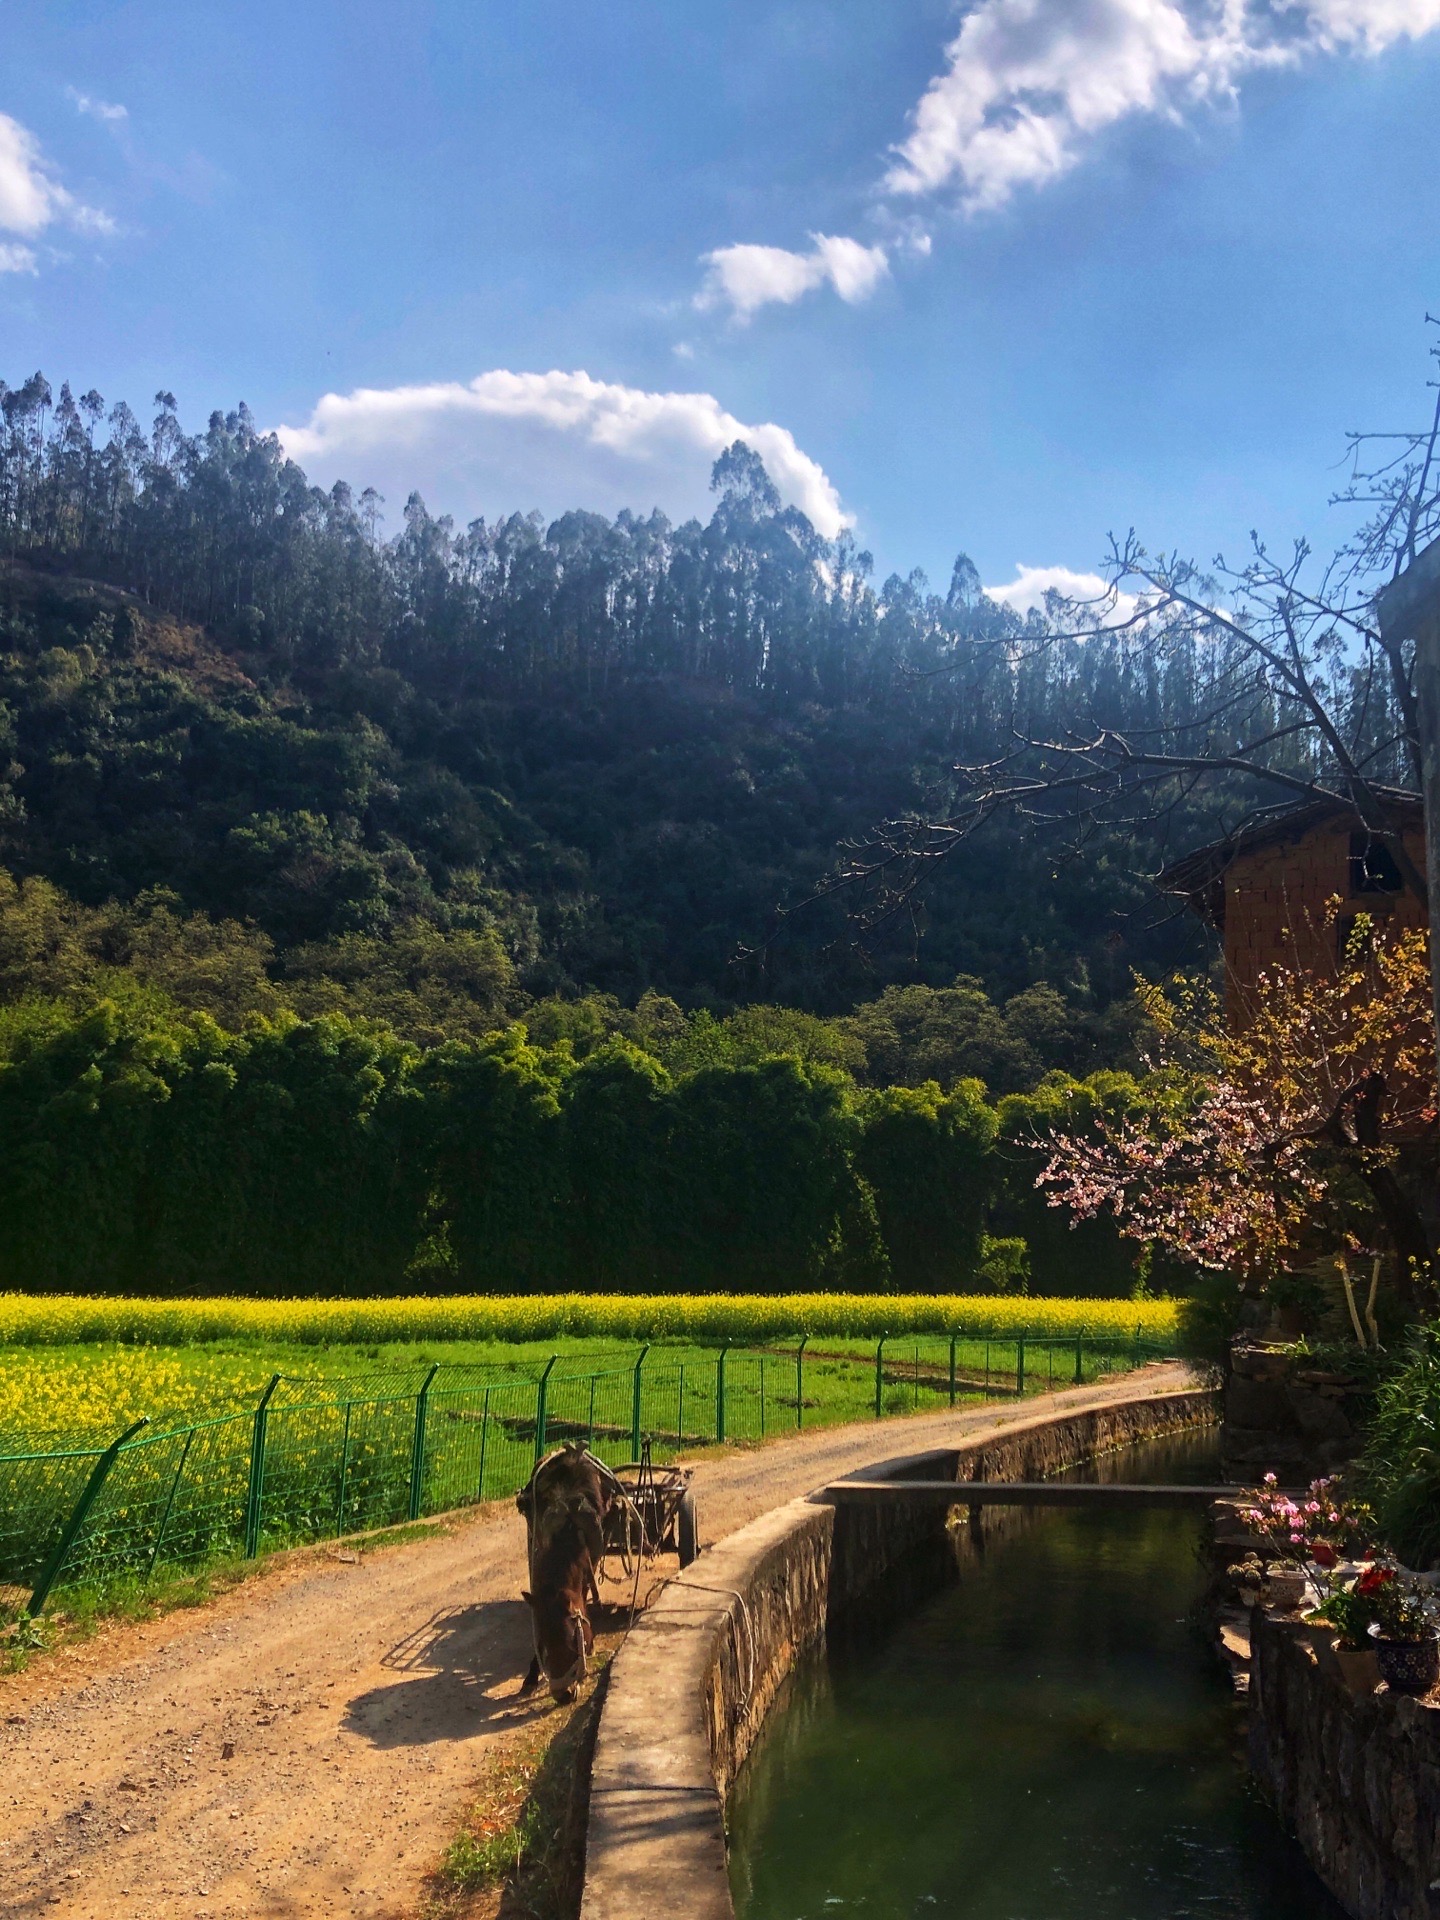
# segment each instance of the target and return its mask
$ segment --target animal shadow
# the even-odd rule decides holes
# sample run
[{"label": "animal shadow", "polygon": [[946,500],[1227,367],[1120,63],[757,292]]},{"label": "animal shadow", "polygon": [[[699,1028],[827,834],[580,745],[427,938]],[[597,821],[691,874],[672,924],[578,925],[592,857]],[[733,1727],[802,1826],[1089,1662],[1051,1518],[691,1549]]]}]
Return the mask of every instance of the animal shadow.
[{"label": "animal shadow", "polygon": [[531,1654],[530,1615],[523,1602],[506,1600],[442,1609],[389,1649],[380,1662],[396,1679],[359,1694],[347,1703],[342,1723],[347,1732],[359,1734],[376,1747],[389,1748],[468,1738],[492,1721],[530,1713],[529,1703],[517,1701],[516,1686]]}]

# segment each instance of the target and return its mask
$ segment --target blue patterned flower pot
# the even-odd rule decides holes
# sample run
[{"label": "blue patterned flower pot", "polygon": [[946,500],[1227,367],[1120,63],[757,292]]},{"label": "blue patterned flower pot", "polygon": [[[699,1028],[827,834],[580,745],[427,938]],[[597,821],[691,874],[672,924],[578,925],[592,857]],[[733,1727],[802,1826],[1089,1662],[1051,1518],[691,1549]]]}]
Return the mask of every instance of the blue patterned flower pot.
[{"label": "blue patterned flower pot", "polygon": [[1394,1691],[1414,1695],[1426,1694],[1440,1678],[1440,1640],[1433,1634],[1417,1641],[1394,1641],[1372,1634],[1381,1679]]}]

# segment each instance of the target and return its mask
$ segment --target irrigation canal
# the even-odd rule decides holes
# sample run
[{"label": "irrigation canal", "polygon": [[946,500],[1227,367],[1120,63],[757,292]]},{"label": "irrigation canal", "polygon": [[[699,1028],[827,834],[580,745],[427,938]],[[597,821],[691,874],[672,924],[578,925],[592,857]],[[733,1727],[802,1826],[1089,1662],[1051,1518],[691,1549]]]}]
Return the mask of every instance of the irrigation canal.
[{"label": "irrigation canal", "polygon": [[[739,1920],[1155,1920],[1343,1920],[1342,1914],[1250,1786],[1243,1768],[1243,1718],[1197,1614],[1207,1575],[1200,1556],[1205,1504],[1215,1496],[1215,1438],[1209,1433],[1129,1450],[1084,1476],[1024,1489],[967,1486],[976,1504],[1052,1506],[1011,1516],[952,1582],[879,1636],[830,1647],[799,1668],[735,1786],[729,1809],[731,1876]],[[847,1502],[881,1498],[881,1489],[852,1478],[829,1489]],[[941,1498],[930,1486],[890,1482],[885,1497]]]}]

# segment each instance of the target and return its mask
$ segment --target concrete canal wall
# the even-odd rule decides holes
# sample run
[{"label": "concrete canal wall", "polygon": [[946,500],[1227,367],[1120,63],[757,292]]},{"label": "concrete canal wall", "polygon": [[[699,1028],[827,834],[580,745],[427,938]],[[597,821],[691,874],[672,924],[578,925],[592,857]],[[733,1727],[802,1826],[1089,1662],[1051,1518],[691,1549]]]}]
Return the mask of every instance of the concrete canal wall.
[{"label": "concrete canal wall", "polygon": [[[581,1920],[734,1920],[725,1855],[724,1801],[778,1691],[800,1655],[882,1590],[893,1605],[895,1572],[922,1559],[925,1547],[948,1553],[945,1510],[903,1503],[838,1508],[814,1494],[774,1510],[717,1545],[668,1586],[637,1625],[612,1665],[593,1760]],[[982,1430],[955,1447],[887,1459],[864,1469],[862,1478],[954,1478],[961,1507],[964,1480],[1033,1481],[1119,1448],[1216,1421],[1216,1395],[1202,1390],[1155,1394],[1137,1388],[1134,1397]],[[1006,1523],[997,1520],[976,1510],[976,1528]]]}]

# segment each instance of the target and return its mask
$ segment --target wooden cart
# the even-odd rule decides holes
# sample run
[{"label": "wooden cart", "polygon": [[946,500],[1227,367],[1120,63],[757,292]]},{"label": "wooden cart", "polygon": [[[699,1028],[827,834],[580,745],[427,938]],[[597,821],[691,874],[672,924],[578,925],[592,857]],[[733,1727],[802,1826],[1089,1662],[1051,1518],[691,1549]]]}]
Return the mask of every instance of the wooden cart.
[{"label": "wooden cart", "polygon": [[641,1460],[613,1468],[614,1477],[625,1498],[612,1500],[605,1524],[605,1550],[648,1561],[665,1552],[675,1552],[682,1568],[692,1564],[699,1552],[698,1510],[689,1468],[652,1465],[649,1441],[644,1442]]}]

